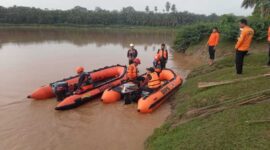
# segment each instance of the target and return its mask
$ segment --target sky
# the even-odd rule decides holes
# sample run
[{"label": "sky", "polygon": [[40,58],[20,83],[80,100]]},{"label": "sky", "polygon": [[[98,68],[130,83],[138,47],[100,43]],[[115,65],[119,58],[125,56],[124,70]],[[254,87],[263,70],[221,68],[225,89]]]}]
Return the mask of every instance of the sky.
[{"label": "sky", "polygon": [[7,7],[15,5],[20,6],[26,6],[42,8],[55,9],[60,9],[64,10],[73,8],[75,6],[81,6],[90,9],[95,9],[95,7],[100,7],[104,9],[111,10],[119,10],[124,7],[133,6],[137,10],[145,10],[145,6],[149,6],[150,10],[154,10],[154,6],[158,7],[159,11],[162,11],[165,7],[166,1],[168,1],[176,5],[178,11],[188,11],[193,13],[204,14],[208,15],[212,13],[215,13],[219,15],[232,13],[236,15],[242,15],[246,16],[251,14],[252,10],[250,9],[246,10],[241,7],[242,0],[0,0],[0,5]]}]

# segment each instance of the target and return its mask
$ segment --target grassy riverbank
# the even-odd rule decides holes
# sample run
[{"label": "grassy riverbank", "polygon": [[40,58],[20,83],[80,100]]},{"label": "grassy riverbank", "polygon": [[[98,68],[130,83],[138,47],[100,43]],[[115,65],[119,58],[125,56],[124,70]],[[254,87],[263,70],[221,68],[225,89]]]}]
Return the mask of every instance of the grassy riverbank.
[{"label": "grassy riverbank", "polygon": [[236,79],[255,76],[261,74],[270,73],[270,68],[265,66],[267,59],[267,53],[257,52],[250,55],[246,58],[244,72],[243,76],[236,76],[234,68],[234,60],[233,56],[228,56],[218,61],[215,65],[210,67],[205,65],[195,69],[188,77],[187,81],[177,94],[174,102],[172,102],[173,110],[172,114],[161,128],[155,130],[154,134],[150,137],[146,143],[146,148],[151,150],[188,149],[261,149],[269,149],[270,147],[270,98],[270,78],[261,78],[205,89],[197,89],[198,82],[211,81],[220,81]]}]

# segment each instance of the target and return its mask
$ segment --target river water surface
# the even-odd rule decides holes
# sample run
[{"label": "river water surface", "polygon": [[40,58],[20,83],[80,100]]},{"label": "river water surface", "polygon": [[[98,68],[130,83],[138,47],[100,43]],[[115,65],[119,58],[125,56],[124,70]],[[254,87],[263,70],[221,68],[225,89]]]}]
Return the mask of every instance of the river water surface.
[{"label": "river water surface", "polygon": [[[102,30],[46,29],[32,29],[28,28],[20,29],[8,28],[10,29],[0,29],[0,140],[0,150],[7,150],[72,150],[76,149],[81,150],[97,149],[98,150],[138,150],[143,149],[144,142],[149,135],[164,122],[166,118],[170,113],[170,106],[169,102],[164,103],[158,110],[151,114],[141,114],[137,113],[135,104],[127,106],[123,105],[123,102],[107,105],[103,104],[98,98],[80,107],[73,110],[61,112],[53,110],[57,103],[55,99],[51,99],[44,101],[34,101],[24,98],[30,93],[39,86],[76,74],[74,68],[77,66],[84,66],[87,70],[91,70],[115,64],[127,64],[126,53],[130,42],[134,43],[143,64],[139,67],[142,74],[145,68],[151,66],[153,58],[159,47],[160,43],[164,42],[168,44],[168,50],[176,33],[169,31],[156,32],[156,31],[139,32],[124,30],[110,30],[106,29]],[[190,68],[197,60],[190,56],[187,56],[170,51],[170,59],[168,63],[168,68],[172,68],[179,74],[185,77],[188,73]]]}]

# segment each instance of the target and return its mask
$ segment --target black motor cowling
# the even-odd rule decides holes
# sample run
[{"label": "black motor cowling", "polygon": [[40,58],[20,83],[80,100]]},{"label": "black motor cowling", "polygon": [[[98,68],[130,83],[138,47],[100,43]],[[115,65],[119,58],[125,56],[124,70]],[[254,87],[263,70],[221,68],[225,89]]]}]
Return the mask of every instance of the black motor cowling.
[{"label": "black motor cowling", "polygon": [[54,93],[55,93],[57,100],[57,101],[61,101],[65,99],[69,94],[69,87],[67,82],[57,82],[53,84],[52,83],[52,88]]}]

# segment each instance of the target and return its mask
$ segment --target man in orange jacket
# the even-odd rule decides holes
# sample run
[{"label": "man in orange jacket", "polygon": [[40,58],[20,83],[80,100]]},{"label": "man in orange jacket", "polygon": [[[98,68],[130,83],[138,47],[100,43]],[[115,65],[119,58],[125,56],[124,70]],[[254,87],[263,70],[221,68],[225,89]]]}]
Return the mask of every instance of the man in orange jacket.
[{"label": "man in orange jacket", "polygon": [[269,55],[268,53],[269,57],[269,60],[267,65],[270,66],[270,26],[269,24],[268,33],[268,39],[269,51]]},{"label": "man in orange jacket", "polygon": [[249,28],[248,23],[246,19],[241,19],[240,22],[240,27],[242,30],[241,34],[236,45],[235,44],[236,56],[235,60],[236,66],[237,75],[238,74],[242,74],[244,58],[248,52],[249,49],[252,42],[253,37],[254,35],[254,31],[250,26]]},{"label": "man in orange jacket", "polygon": [[210,55],[209,60],[209,64],[210,66],[213,65],[215,57],[215,49],[219,42],[220,35],[217,27],[214,27],[212,32],[207,43],[207,44],[209,48],[209,57]]}]

